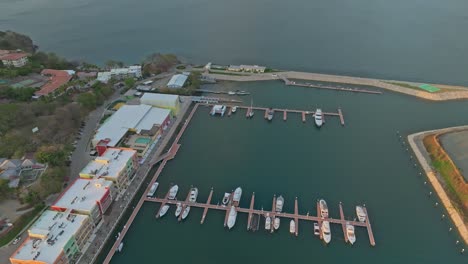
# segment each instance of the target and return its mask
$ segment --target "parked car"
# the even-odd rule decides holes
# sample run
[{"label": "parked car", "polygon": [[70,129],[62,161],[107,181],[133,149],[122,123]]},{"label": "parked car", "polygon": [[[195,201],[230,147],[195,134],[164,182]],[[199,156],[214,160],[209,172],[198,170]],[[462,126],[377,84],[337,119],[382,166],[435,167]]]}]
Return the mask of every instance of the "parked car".
[{"label": "parked car", "polygon": [[98,154],[96,150],[91,150],[93,151],[90,151],[89,155],[92,156],[97,156],[97,154]]},{"label": "parked car", "polygon": [[16,237],[13,241],[13,245],[19,244],[17,243],[21,240],[21,236]]}]

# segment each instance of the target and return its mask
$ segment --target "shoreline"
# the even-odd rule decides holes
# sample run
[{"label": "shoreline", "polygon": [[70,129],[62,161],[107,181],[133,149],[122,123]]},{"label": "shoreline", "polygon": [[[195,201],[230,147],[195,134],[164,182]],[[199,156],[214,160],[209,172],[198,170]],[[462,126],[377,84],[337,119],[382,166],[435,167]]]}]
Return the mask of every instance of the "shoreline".
[{"label": "shoreline", "polygon": [[435,134],[442,134],[464,130],[468,130],[468,125],[466,126],[462,126],[446,128],[415,133],[407,136],[409,143],[431,184],[441,201],[445,209],[446,210],[464,242],[468,245],[468,228],[464,222],[461,214],[457,211],[442,185],[436,174],[437,172],[431,168],[429,154],[423,144],[423,138],[428,135]]},{"label": "shoreline", "polygon": [[291,71],[285,71],[269,73],[257,73],[246,75],[232,75],[224,74],[220,71],[219,73],[204,73],[203,75],[217,80],[246,82],[253,81],[260,81],[281,80],[280,75],[290,79],[295,79],[343,84],[360,85],[369,86],[383,89],[405,94],[432,101],[440,101],[455,100],[468,99],[468,87],[450,85],[434,84],[442,89],[450,89],[450,91],[435,93],[431,93],[421,90],[403,87],[389,82],[399,82],[417,86],[418,83],[402,81],[388,80],[367,78],[347,76],[303,72]]}]

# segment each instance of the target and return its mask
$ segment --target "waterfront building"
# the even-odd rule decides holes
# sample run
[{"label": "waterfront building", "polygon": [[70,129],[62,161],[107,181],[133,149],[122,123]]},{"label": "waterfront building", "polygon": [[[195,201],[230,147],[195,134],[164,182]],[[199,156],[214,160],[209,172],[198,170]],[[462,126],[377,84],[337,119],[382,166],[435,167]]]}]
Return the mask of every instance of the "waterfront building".
[{"label": "waterfront building", "polygon": [[35,263],[39,264],[48,263],[74,263],[77,259],[82,251],[92,232],[94,227],[89,216],[71,213],[70,211],[62,212],[46,210],[34,223],[28,230],[28,237],[18,249],[11,255],[10,260],[11,264],[26,264]]},{"label": "waterfront building", "polygon": [[118,68],[112,69],[109,71],[103,72],[99,72],[97,76],[97,80],[106,83],[111,79],[115,79],[120,80],[128,78],[141,78],[142,76],[141,66],[139,65],[134,65],[124,68]]},{"label": "waterfront building", "polygon": [[138,148],[138,155],[143,156],[148,148],[154,140],[158,139],[164,130],[166,130],[170,122],[171,110],[154,107],[144,104],[138,105],[125,105],[121,107],[111,116],[99,128],[92,141],[92,144],[101,155],[107,147],[114,147],[125,144],[132,148],[132,142],[143,143],[148,146],[144,149]]},{"label": "waterfront building", "polygon": [[69,73],[70,72],[63,70],[46,69],[42,70],[41,75],[46,76],[49,78],[47,83],[41,87],[41,89],[34,94],[38,97],[48,95],[54,92],[59,88],[66,84],[67,83],[72,79],[73,75]]},{"label": "waterfront building", "polygon": [[85,215],[89,216],[91,220],[96,226],[102,218],[102,216],[110,206],[114,197],[115,189],[113,182],[103,179],[89,179],[77,178],[65,191],[64,190],[51,207],[52,210],[63,212],[70,211],[73,213]]},{"label": "waterfront building", "polygon": [[28,62],[28,56],[30,56],[26,53],[20,52],[11,52],[11,53],[3,51],[0,55],[0,59],[2,62],[4,66],[15,67],[21,67],[25,66]]},{"label": "waterfront building", "polygon": [[240,72],[242,70],[240,66],[234,65],[230,65],[227,70],[229,71]]},{"label": "waterfront building", "polygon": [[246,72],[259,73],[264,73],[267,67],[255,65],[241,65],[239,66],[235,65],[231,65],[228,67],[228,71],[240,72],[242,71]]},{"label": "waterfront building", "polygon": [[161,108],[170,109],[173,115],[177,114],[180,108],[180,97],[177,95],[168,94],[150,93],[144,93],[140,100],[141,103]]},{"label": "waterfront building", "polygon": [[129,148],[108,148],[101,154],[85,166],[79,174],[81,178],[88,179],[104,179],[113,182],[116,188],[120,191],[124,191],[133,177],[138,166],[137,151]]},{"label": "waterfront building", "polygon": [[167,85],[168,88],[182,88],[187,80],[188,79],[188,75],[186,74],[177,74],[172,76]]}]

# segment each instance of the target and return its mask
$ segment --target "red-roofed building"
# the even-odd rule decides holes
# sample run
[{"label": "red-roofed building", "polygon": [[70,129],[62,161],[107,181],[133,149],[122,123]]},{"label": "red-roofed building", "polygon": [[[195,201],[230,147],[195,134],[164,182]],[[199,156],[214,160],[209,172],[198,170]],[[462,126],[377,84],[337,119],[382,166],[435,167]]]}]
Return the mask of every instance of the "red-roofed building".
[{"label": "red-roofed building", "polygon": [[0,56],[1,62],[2,60],[3,65],[8,66],[18,67],[22,67],[26,65],[28,61],[28,56],[30,56],[26,53],[20,52],[15,52],[11,53],[5,53],[1,55]]},{"label": "red-roofed building", "polygon": [[53,92],[62,86],[70,81],[72,77],[67,71],[59,70],[48,69],[44,69],[41,73],[41,74],[46,76],[50,76],[49,81],[43,86],[42,86],[40,90],[35,93],[36,96],[44,96],[49,94]]}]

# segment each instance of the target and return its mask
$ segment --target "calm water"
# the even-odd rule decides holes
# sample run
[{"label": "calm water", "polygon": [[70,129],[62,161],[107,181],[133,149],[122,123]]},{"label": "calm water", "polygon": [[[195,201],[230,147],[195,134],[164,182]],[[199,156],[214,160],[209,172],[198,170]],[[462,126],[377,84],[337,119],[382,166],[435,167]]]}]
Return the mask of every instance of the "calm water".
[{"label": "calm water", "polygon": [[0,30],[10,29],[29,34],[45,50],[54,51],[65,56],[100,63],[112,58],[132,63],[139,62],[146,55],[153,52],[172,52],[198,63],[214,62],[228,64],[260,64],[278,68],[407,80],[463,84],[468,84],[465,73],[468,66],[468,35],[464,29],[468,28],[468,1],[462,0],[352,0],[258,0],[254,1],[246,0],[229,1],[225,0],[175,0],[165,1],[143,0],[138,1],[122,0],[1,0],[0,5]]},{"label": "calm water", "polygon": [[282,115],[277,114],[272,124],[263,120],[263,113],[257,112],[253,120],[246,120],[242,111],[229,118],[210,117],[208,108],[200,108],[181,140],[182,146],[175,160],[169,162],[161,175],[158,196],[163,196],[172,181],[181,187],[179,196],[183,200],[192,184],[200,189],[199,201],[205,201],[212,186],[215,190],[214,203],[221,201],[223,193],[241,185],[244,191],[241,205],[248,208],[251,192],[256,192],[256,208],[271,209],[272,194],[283,194],[286,200],[285,210],[292,212],[294,197],[299,197],[300,212],[315,211],[315,200],[323,196],[328,201],[331,217],[339,218],[338,203],[343,201],[346,216],[354,215],[354,205],[364,203],[368,206],[377,244],[375,248],[370,247],[365,229],[357,228],[357,243],[352,247],[345,244],[340,226],[332,226],[332,243],[326,247],[314,236],[312,223],[300,222],[298,238],[289,235],[289,221],[283,220],[279,233],[271,234],[262,231],[251,233],[246,231],[247,215],[239,214],[235,228],[230,231],[223,228],[224,213],[209,210],[205,224],[200,225],[202,209],[193,209],[184,224],[176,222],[173,207],[162,220],[153,218],[159,206],[150,202],[144,205],[126,237],[124,251],[115,255],[112,263],[131,263],[138,255],[138,260],[152,262],[157,258],[175,263],[186,263],[188,257],[197,263],[284,263],[293,259],[321,263],[467,263],[467,256],[459,254],[460,247],[454,244],[459,237],[453,232],[448,232],[449,222],[441,219],[442,209],[434,206],[436,199],[428,196],[430,189],[422,183],[427,179],[420,177],[398,139],[396,131],[406,134],[422,130],[465,124],[468,106],[465,102],[431,103],[406,96],[387,92],[380,96],[351,94],[287,87],[278,82],[227,84],[221,89],[239,89],[252,91],[256,105],[309,109],[319,106],[328,111],[335,111],[337,106],[342,106],[346,120],[346,127],[341,127],[337,118],[327,118],[325,126],[318,131],[310,121],[303,125],[299,115],[289,115],[287,122],[283,122]]}]

